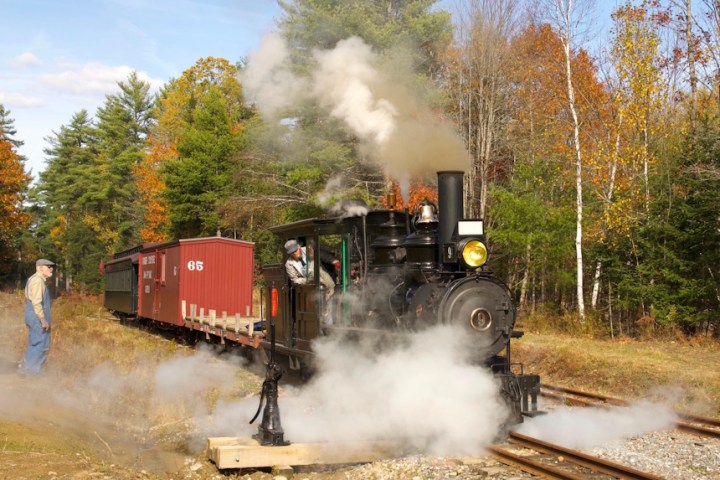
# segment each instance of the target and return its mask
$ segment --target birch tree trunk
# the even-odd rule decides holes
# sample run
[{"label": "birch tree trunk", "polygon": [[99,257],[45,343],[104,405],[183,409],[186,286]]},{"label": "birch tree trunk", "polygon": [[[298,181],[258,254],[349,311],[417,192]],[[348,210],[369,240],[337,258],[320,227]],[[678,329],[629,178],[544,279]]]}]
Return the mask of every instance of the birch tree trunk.
[{"label": "birch tree trunk", "polygon": [[[620,148],[620,133],[623,122],[623,114],[618,115],[618,125],[615,140],[613,153],[609,171],[607,188],[605,192],[605,211],[608,212],[611,208],[613,198]],[[597,261],[595,269],[594,280],[592,292],[591,309],[596,310],[600,286],[602,263],[601,261]],[[605,226],[601,232],[601,241],[604,241],[607,234]]]},{"label": "birch tree trunk", "polygon": [[525,257],[525,268],[523,276],[521,283],[521,287],[520,294],[519,305],[521,309],[525,307],[530,274],[531,248],[531,242],[529,238],[526,246]]},{"label": "birch tree trunk", "polygon": [[685,0],[686,16],[686,39],[687,45],[688,67],[689,80],[691,93],[690,96],[690,118],[691,130],[695,130],[696,107],[697,87],[696,64],[695,60],[696,56],[696,44],[693,33],[692,0]]},{"label": "birch tree trunk", "polygon": [[575,94],[572,80],[571,55],[572,51],[571,47],[573,36],[571,21],[573,6],[573,0],[555,0],[555,5],[558,15],[562,22],[562,30],[560,36],[563,45],[565,60],[566,85],[568,97],[568,106],[573,120],[573,140],[575,152],[576,188],[576,233],[575,244],[576,250],[577,296],[578,314],[581,324],[585,321],[584,289],[583,284],[583,254],[582,250],[583,226],[582,166],[582,160],[580,136],[580,126],[576,109]]}]

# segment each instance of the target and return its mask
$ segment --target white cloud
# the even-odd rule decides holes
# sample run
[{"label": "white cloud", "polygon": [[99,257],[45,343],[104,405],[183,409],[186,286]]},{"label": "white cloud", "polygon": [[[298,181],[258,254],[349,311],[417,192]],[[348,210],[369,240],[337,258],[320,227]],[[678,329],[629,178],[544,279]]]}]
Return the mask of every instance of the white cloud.
[{"label": "white cloud", "polygon": [[[39,78],[41,83],[53,90],[63,93],[77,94],[108,93],[117,90],[117,82],[126,81],[133,69],[128,66],[109,66],[96,63],[89,63],[81,66],[74,66],[66,65],[67,69],[61,72],[42,75]],[[164,82],[158,79],[153,79],[144,73],[138,72],[139,79],[148,82],[153,89],[161,86]]]},{"label": "white cloud", "polygon": [[22,68],[33,67],[42,65],[41,60],[37,56],[30,52],[24,52],[16,57],[10,62],[12,66],[20,67]]},{"label": "white cloud", "polygon": [[6,93],[4,92],[0,92],[0,103],[4,104],[6,107],[29,108],[42,106],[46,104],[44,99],[13,92]]}]

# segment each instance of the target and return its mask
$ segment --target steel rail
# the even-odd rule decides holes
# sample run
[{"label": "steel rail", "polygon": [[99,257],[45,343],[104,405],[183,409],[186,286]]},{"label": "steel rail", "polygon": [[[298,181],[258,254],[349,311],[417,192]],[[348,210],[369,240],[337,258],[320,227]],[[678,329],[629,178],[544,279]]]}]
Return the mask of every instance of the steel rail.
[{"label": "steel rail", "polygon": [[607,403],[612,403],[618,405],[627,405],[627,401],[618,398],[596,394],[569,388],[545,384],[541,384],[541,389],[564,393],[576,396],[595,400]]},{"label": "steel rail", "polygon": [[486,449],[492,453],[499,461],[508,465],[517,467],[523,471],[531,474],[540,476],[544,478],[568,480],[585,480],[585,477],[577,475],[532,459],[530,457],[517,455],[504,448],[493,446],[487,446]]},{"label": "steel rail", "polygon": [[677,421],[676,424],[678,429],[689,433],[694,434],[716,438],[720,438],[720,430],[713,429],[698,425],[694,425],[690,423],[683,421]]},{"label": "steel rail", "polygon": [[[626,400],[582,391],[568,388],[544,384],[541,384],[541,395],[561,401],[565,401],[576,405],[589,406],[593,406],[600,402],[622,406],[630,404]],[[688,433],[715,438],[720,438],[720,420],[693,415],[678,413],[680,420],[676,421],[676,427],[680,430]],[[571,394],[573,397],[566,396]]]},{"label": "steel rail", "polygon": [[596,472],[602,473],[617,478],[632,480],[660,480],[663,478],[652,474],[640,471],[630,467],[564,447],[520,434],[512,432],[508,440],[512,443],[544,453],[558,456]]}]

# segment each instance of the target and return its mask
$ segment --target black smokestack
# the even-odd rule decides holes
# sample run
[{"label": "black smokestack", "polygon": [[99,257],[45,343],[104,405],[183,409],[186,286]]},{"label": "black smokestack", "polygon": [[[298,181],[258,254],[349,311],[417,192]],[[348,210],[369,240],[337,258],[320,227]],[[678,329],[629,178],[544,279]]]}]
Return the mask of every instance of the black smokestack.
[{"label": "black smokestack", "polygon": [[463,218],[463,178],[464,172],[460,171],[437,171],[438,179],[439,226],[439,244],[441,251],[440,260],[447,262],[446,245],[452,243],[452,238],[459,220]]}]

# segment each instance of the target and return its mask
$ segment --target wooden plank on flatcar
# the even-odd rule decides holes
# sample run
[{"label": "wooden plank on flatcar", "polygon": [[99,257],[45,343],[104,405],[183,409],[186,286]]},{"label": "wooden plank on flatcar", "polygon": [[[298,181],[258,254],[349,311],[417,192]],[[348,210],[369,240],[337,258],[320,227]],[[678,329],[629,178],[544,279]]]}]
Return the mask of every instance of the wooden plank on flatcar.
[{"label": "wooden plank on flatcar", "polygon": [[395,441],[312,443],[295,443],[285,446],[266,446],[258,445],[256,441],[248,438],[218,437],[208,439],[208,446],[207,450],[208,458],[215,463],[218,469],[262,468],[277,465],[290,465],[294,466],[305,465],[328,464],[361,463],[402,456],[406,452],[400,443]]}]

